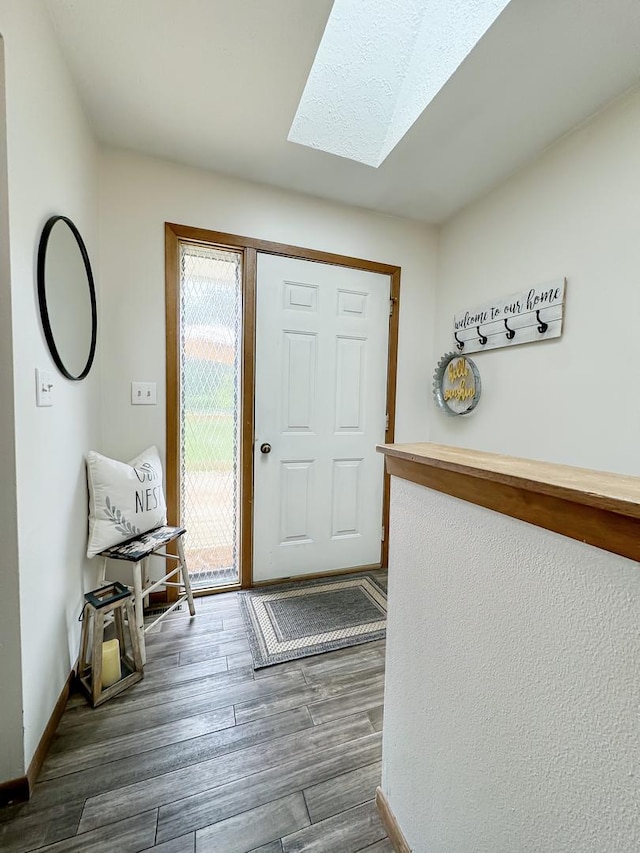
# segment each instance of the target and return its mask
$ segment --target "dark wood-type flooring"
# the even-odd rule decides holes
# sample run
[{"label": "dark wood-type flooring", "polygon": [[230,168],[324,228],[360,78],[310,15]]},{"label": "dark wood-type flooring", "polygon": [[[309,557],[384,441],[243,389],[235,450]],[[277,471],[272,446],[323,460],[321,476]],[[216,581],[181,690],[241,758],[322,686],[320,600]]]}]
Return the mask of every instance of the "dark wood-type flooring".
[{"label": "dark wood-type flooring", "polygon": [[94,711],[80,695],[72,695],[30,802],[0,810],[0,850],[14,853],[31,850],[94,853],[130,853],[152,849],[160,853],[357,853],[390,853],[392,849],[372,801],[380,776],[384,657],[383,640],[254,671],[235,592],[196,599],[197,617],[191,621],[186,612],[172,614],[147,636],[147,663],[144,680]]}]

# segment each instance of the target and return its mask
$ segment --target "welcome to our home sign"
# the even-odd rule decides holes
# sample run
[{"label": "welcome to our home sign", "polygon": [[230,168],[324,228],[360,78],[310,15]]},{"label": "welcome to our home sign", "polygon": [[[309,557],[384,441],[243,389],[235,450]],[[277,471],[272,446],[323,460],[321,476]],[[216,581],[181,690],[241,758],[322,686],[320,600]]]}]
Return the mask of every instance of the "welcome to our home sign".
[{"label": "welcome to our home sign", "polygon": [[566,279],[559,279],[545,285],[493,300],[482,305],[460,311],[454,318],[454,336],[456,348],[462,354],[561,337]]}]

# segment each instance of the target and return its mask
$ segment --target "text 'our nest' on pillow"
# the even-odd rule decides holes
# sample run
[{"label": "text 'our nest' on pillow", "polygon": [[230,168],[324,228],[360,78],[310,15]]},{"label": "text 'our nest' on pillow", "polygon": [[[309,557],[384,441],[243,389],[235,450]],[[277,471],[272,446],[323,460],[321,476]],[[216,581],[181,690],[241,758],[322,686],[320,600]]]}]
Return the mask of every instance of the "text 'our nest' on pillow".
[{"label": "text 'our nest' on pillow", "polygon": [[91,451],[87,454],[87,475],[89,491],[89,536],[87,556],[92,557],[109,547],[132,538],[166,523],[166,506],[162,483],[162,467],[158,451],[155,446],[144,451],[127,464]]}]

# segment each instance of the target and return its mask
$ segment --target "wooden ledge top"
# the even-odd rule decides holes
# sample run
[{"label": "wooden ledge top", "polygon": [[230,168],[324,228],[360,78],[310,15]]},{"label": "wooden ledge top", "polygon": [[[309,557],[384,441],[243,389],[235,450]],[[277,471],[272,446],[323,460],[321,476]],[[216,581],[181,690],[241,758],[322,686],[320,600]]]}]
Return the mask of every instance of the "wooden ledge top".
[{"label": "wooden ledge top", "polygon": [[[558,464],[537,461],[431,443],[383,444],[376,449],[385,455],[432,469],[438,469],[527,491],[602,510],[635,519],[640,519],[640,477],[627,476]],[[395,466],[395,470],[390,472],[402,477],[401,467]]]}]

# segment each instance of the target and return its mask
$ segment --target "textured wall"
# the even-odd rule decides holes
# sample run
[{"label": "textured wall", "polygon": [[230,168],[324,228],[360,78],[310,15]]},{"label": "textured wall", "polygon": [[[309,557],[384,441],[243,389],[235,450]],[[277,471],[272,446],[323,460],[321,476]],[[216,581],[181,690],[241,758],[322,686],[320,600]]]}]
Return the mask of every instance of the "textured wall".
[{"label": "textured wall", "polygon": [[[17,488],[8,480],[6,501],[17,502],[19,569],[13,559],[11,543],[6,557],[14,590],[19,570],[22,673],[22,709],[6,708],[15,719],[5,721],[1,699],[0,757],[4,754],[4,740],[14,723],[19,733],[17,740],[11,736],[10,749],[23,752],[21,773],[27,768],[78,653],[80,625],[78,621],[84,590],[94,585],[96,569],[85,561],[87,504],[84,453],[97,443],[99,424],[99,376],[96,368],[84,382],[67,382],[55,369],[44,339],[38,309],[35,270],[38,242],[44,223],[52,214],[63,213],[73,219],[82,233],[95,269],[97,260],[97,151],[41,0],[0,0],[0,31],[4,37],[5,59],[11,294]],[[35,370],[36,366],[54,371],[55,403],[51,408],[35,408]],[[3,679],[3,690],[19,689],[19,682]]]},{"label": "textured wall", "polygon": [[5,81],[4,66],[4,41],[0,36],[0,393],[3,403],[0,407],[0,539],[2,543],[2,557],[0,564],[0,681],[4,686],[2,697],[2,727],[0,731],[0,782],[21,776],[24,769],[24,758],[22,744],[22,686],[21,667],[17,521],[13,376],[10,260],[9,253],[9,223],[7,173]]},{"label": "textured wall", "polygon": [[475,413],[467,418],[435,417],[431,441],[623,473],[640,475],[638,444],[640,395],[632,391],[637,334],[629,331],[640,315],[638,220],[640,216],[640,90],[609,107],[582,128],[556,145],[537,161],[444,226],[441,237],[435,342],[439,353],[452,350],[453,316],[457,311],[561,277],[567,276],[565,321],[562,339],[473,354],[482,375],[483,397]]},{"label": "textured wall", "polygon": [[383,759],[383,788],[414,853],[633,853],[640,849],[640,684],[640,567],[631,561],[393,477],[388,637]]}]

